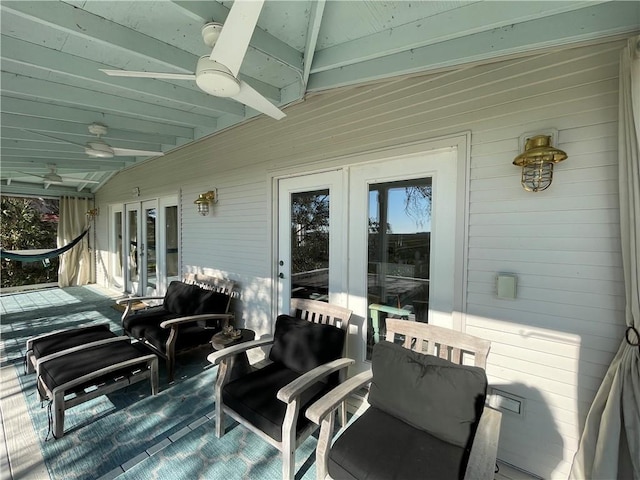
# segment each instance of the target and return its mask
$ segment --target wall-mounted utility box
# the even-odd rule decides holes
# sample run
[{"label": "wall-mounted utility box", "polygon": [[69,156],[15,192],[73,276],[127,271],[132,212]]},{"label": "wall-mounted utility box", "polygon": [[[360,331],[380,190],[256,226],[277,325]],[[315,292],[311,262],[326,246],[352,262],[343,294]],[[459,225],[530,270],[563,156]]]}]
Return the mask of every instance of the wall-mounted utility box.
[{"label": "wall-mounted utility box", "polygon": [[503,299],[515,299],[516,297],[517,279],[516,275],[512,274],[502,273],[498,273],[496,279],[496,285],[497,297]]},{"label": "wall-mounted utility box", "polygon": [[524,416],[525,399],[516,395],[494,388],[492,388],[489,394],[488,404],[492,407],[517,416]]}]

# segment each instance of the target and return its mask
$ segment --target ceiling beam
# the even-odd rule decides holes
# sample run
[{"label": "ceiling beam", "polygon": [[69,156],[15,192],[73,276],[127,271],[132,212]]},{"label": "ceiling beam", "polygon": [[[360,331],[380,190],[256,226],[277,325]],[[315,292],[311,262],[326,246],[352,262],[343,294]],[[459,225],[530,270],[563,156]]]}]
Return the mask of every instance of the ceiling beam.
[{"label": "ceiling beam", "polygon": [[[250,47],[262,52],[281,64],[299,72],[303,71],[303,57],[302,53],[260,28],[256,26],[250,42]],[[200,20],[203,24],[212,21],[223,23],[226,19],[230,9],[220,3],[212,1],[208,2],[196,1],[173,1],[173,3],[186,11],[191,13],[196,19]]]},{"label": "ceiling beam", "polygon": [[[177,108],[189,109],[195,107],[204,110],[210,110],[212,114],[230,114],[244,117],[244,107],[237,102],[208,95],[196,88],[189,88],[179,85],[192,83],[195,87],[195,82],[168,82],[164,81],[134,78],[111,77],[100,71],[101,68],[110,68],[112,66],[48,48],[2,34],[2,46],[3,70],[8,70],[13,63],[29,66],[43,70],[41,77],[50,78],[50,72],[56,72],[72,81],[74,78],[84,82],[96,82],[95,88],[133,99],[141,98],[150,102],[160,98],[164,102],[179,104]],[[12,71],[16,73],[22,73],[14,67]]]},{"label": "ceiling beam", "polygon": [[70,4],[62,2],[49,2],[44,9],[38,2],[10,1],[2,1],[3,15],[9,13],[26,18],[37,24],[53,27],[68,34],[83,38],[92,42],[98,42],[109,48],[118,48],[124,51],[133,53],[143,58],[150,58],[174,70],[182,70],[175,73],[192,73],[197,60],[197,56],[144,34],[83,10]]},{"label": "ceiling beam", "polygon": [[[3,167],[5,167],[5,161],[9,161],[13,158],[20,158],[41,159],[54,161],[77,160],[86,160],[89,156],[78,148],[78,153],[53,151],[28,150],[5,148],[4,145],[0,150],[3,161]],[[136,157],[132,156],[115,156],[111,158],[101,158],[100,160],[107,164],[112,163],[118,163],[124,161],[128,161],[133,162]]]},{"label": "ceiling beam", "polygon": [[47,164],[55,164],[59,171],[70,174],[73,173],[99,172],[107,172],[116,171],[129,165],[131,163],[120,160],[112,162],[102,162],[102,159],[98,160],[93,159],[73,160],[64,160],[64,163],[58,163],[52,159],[51,162],[29,158],[9,158],[2,161],[2,174],[3,179],[9,171],[28,171],[32,173],[42,172],[47,174],[48,170]]},{"label": "ceiling beam", "polygon": [[518,55],[550,47],[554,47],[636,32],[640,31],[637,20],[640,16],[640,2],[616,2],[615,5],[603,4],[546,18],[513,25],[452,40],[377,59],[369,60],[331,70],[311,74],[308,87],[308,91],[317,91],[407,74],[453,67],[478,62],[484,62],[510,55]]},{"label": "ceiling beam", "polygon": [[75,187],[54,186],[45,191],[44,184],[12,182],[7,186],[2,186],[2,194],[19,196],[21,195],[40,196],[44,195],[46,191],[46,197],[52,197],[65,195],[72,196],[93,198],[93,193],[89,191],[78,192]]},{"label": "ceiling beam", "polygon": [[0,81],[4,92],[16,94],[32,99],[45,99],[63,104],[94,108],[107,112],[125,114],[151,120],[166,120],[170,119],[170,123],[179,126],[193,127],[202,125],[215,128],[217,121],[215,117],[210,117],[152,104],[123,98],[113,95],[34,78],[14,74],[3,71],[0,75]]},{"label": "ceiling beam", "polygon": [[[312,74],[394,54],[442,42],[456,38],[543,17],[595,5],[594,1],[569,2],[564,1],[536,1],[532,2],[478,2],[467,5],[396,27],[321,50],[315,53]],[[482,23],[477,19],[483,19]]]},{"label": "ceiling beam", "polygon": [[326,2],[325,0],[314,0],[312,3],[312,7],[309,16],[309,21],[307,31],[304,55],[303,84],[307,85],[313,63],[314,56],[319,32],[321,25]]},{"label": "ceiling beam", "polygon": [[[34,116],[16,114],[3,112],[0,116],[0,121],[3,129],[8,128],[37,131],[41,131],[58,136],[58,134],[79,136],[84,137],[80,139],[69,137],[70,141],[85,141],[95,137],[88,132],[87,124],[46,118],[38,118]],[[109,128],[108,134],[102,138],[113,140],[124,140],[139,141],[147,143],[175,144],[176,138],[170,142],[166,141],[165,135],[154,135],[151,133],[141,133]],[[181,137],[186,138],[187,131],[193,138],[193,129],[186,127],[175,127]],[[5,109],[5,101],[3,96],[2,108]],[[64,136],[60,138],[68,138]]]},{"label": "ceiling beam", "polygon": [[[177,145],[177,139],[175,129],[163,123],[146,121],[118,115],[114,115],[72,107],[68,107],[12,97],[1,96],[2,112],[39,118],[58,120],[64,126],[65,122],[82,123],[85,127],[82,135],[88,138],[95,138],[88,130],[88,124],[99,123],[109,127],[108,134],[103,137],[126,141],[153,144]],[[180,129],[182,134],[187,135],[189,140],[193,140],[193,129],[189,128]],[[3,132],[1,136],[14,135],[19,132]],[[9,138],[21,139],[26,138],[20,134]],[[40,140],[29,133],[27,139]],[[119,128],[110,128],[115,126]]]}]

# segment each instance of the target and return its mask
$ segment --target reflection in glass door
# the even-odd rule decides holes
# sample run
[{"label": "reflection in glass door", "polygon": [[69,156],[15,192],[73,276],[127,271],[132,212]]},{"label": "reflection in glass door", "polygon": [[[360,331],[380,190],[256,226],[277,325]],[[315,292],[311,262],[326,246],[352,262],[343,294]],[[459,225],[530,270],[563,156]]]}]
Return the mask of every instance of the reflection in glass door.
[{"label": "reflection in glass door", "polygon": [[385,319],[389,316],[427,323],[429,314],[429,283],[431,232],[432,187],[431,177],[397,182],[369,184],[368,254],[367,292],[369,307],[367,335],[367,359],[371,359],[371,352],[373,345],[385,337]]},{"label": "reflection in glass door", "polygon": [[157,201],[148,201],[143,203],[144,220],[142,226],[142,236],[143,242],[140,246],[140,269],[143,276],[141,283],[143,286],[142,295],[153,295],[156,293],[158,276],[157,273],[157,252],[156,231]]},{"label": "reflection in glass door", "polygon": [[140,262],[140,247],[139,240],[141,237],[139,217],[139,209],[138,205],[126,205],[126,216],[124,242],[124,250],[126,261],[126,281],[125,290],[130,293],[137,294],[142,294],[139,290],[140,284],[140,272],[139,268]]}]

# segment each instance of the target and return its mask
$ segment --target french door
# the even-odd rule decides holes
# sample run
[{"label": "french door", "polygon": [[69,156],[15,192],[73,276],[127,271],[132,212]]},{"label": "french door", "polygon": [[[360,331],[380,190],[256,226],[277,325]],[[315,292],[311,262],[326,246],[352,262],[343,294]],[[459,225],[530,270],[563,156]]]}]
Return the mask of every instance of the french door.
[{"label": "french door", "polygon": [[461,281],[461,215],[457,200],[462,191],[464,164],[456,147],[450,146],[440,149],[364,162],[335,171],[278,179],[277,255],[278,312],[286,312],[290,297],[311,298],[346,306],[353,311],[348,348],[349,356],[357,360],[355,370],[366,368],[373,346],[385,337],[385,320],[389,317],[434,324],[450,328],[459,327],[454,319],[456,308],[460,309]]},{"label": "french door", "polygon": [[277,272],[278,294],[278,313],[288,313],[290,297],[309,298],[332,303],[344,304],[344,280],[346,276],[341,266],[343,262],[343,241],[341,236],[344,231],[343,224],[343,171],[332,171],[278,180],[278,261]]}]

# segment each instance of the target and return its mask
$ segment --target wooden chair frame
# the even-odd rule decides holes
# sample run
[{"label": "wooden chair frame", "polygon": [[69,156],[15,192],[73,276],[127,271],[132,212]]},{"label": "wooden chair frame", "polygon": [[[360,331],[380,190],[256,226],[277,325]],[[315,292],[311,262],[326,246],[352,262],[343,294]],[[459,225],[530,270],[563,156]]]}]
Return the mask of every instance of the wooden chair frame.
[{"label": "wooden chair frame", "polygon": [[[409,349],[437,356],[459,364],[465,359],[465,354],[473,355],[475,366],[486,368],[486,362],[490,347],[490,341],[461,332],[423,323],[386,318],[386,340],[393,342],[396,334],[406,336],[402,346]],[[320,426],[320,432],[316,454],[316,479],[322,480],[331,478],[328,473],[328,458],[334,435],[335,412],[353,393],[369,384],[373,376],[372,371],[368,370],[352,377],[335,388],[307,409],[306,416],[315,424]],[[465,474],[465,480],[484,480],[493,479],[494,475],[502,413],[485,405],[473,442]],[[361,411],[368,409],[366,399]]]},{"label": "wooden chair frame", "polygon": [[[223,389],[230,379],[231,369],[231,360],[234,356],[255,348],[272,345],[274,341],[273,337],[267,337],[227,348],[209,355],[208,359],[211,363],[220,364],[215,386],[216,404],[215,408],[216,436],[220,439],[224,434],[224,415],[228,415],[283,453],[283,479],[293,479],[295,474],[295,452],[298,446],[319,427],[311,422],[304,431],[296,436],[296,428],[300,407],[300,397],[307,387],[335,372],[341,372],[354,363],[352,359],[342,358],[317,367],[301,376],[278,391],[277,398],[288,405],[282,427],[282,441],[275,440],[247,421],[221,401]],[[313,322],[337,326],[348,332],[348,327],[352,312],[348,309],[318,301],[302,299],[291,299],[291,315]],[[347,341],[345,335],[345,350]]]}]

